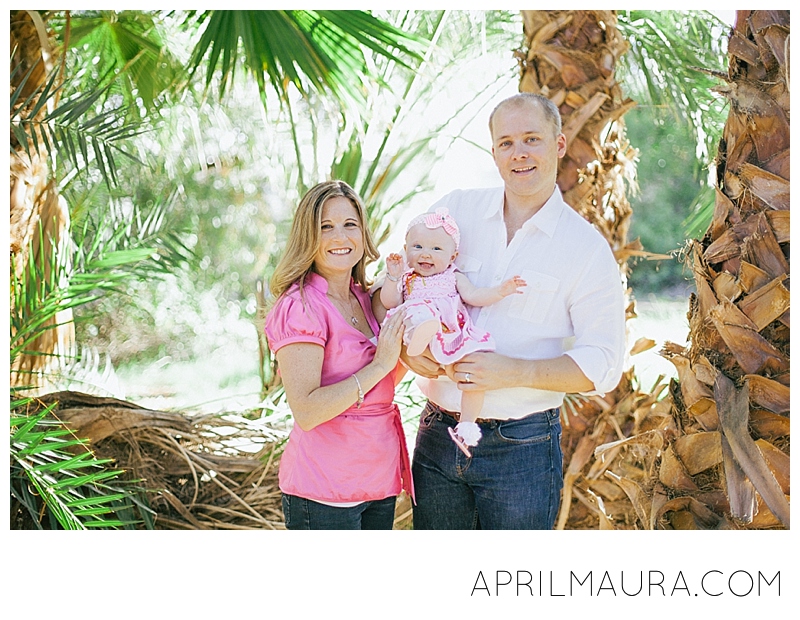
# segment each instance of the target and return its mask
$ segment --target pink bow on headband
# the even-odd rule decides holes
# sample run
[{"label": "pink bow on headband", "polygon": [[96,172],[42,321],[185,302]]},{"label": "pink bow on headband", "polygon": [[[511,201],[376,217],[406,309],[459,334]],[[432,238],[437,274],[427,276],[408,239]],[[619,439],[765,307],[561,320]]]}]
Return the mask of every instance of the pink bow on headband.
[{"label": "pink bow on headband", "polygon": [[458,226],[446,207],[438,207],[434,213],[428,213],[420,215],[412,219],[407,228],[407,231],[417,224],[422,223],[429,229],[434,229],[440,227],[444,228],[445,232],[451,236],[455,242],[457,250],[460,243],[460,232]]}]

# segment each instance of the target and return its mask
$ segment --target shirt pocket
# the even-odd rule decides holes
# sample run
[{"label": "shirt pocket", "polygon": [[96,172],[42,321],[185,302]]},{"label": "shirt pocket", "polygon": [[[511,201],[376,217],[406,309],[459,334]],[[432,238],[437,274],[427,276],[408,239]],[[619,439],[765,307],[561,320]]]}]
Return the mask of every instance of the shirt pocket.
[{"label": "shirt pocket", "polygon": [[561,280],[552,276],[531,270],[522,270],[520,274],[527,284],[522,295],[515,295],[509,310],[509,316],[538,324],[544,322],[556,296]]},{"label": "shirt pocket", "polygon": [[457,269],[465,274],[470,273],[477,274],[481,267],[481,261],[467,254],[459,253],[455,261]]}]

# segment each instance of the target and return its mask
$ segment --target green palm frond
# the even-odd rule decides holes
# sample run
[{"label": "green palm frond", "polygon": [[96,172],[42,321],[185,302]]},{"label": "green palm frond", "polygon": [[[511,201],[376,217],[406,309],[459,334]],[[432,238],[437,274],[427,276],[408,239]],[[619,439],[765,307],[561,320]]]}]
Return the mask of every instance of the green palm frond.
[{"label": "green palm frond", "polygon": [[691,126],[698,144],[699,155],[707,162],[714,152],[725,120],[723,102],[716,100],[710,88],[717,85],[717,80],[701,70],[723,71],[727,65],[726,52],[726,25],[709,11],[619,11],[619,28],[629,41],[630,49],[621,60],[625,83],[630,96],[642,103],[657,106],[665,106],[673,112],[677,121],[687,123]]},{"label": "green palm frond", "polygon": [[183,240],[184,232],[175,229],[170,217],[177,199],[177,189],[168,193],[156,197],[152,205],[142,206],[130,200],[110,197],[104,207],[96,205],[93,209],[84,211],[81,218],[73,217],[73,237],[75,253],[72,259],[76,271],[87,273],[100,269],[125,267],[126,276],[143,279],[170,273],[192,261],[193,255]]},{"label": "green palm frond", "polygon": [[152,250],[145,248],[111,252],[85,265],[86,272],[73,274],[64,282],[68,270],[63,263],[55,264],[55,269],[47,268],[33,260],[28,261],[28,268],[22,278],[11,282],[11,335],[10,358],[12,363],[21,354],[35,355],[36,351],[29,347],[45,332],[59,326],[53,320],[62,311],[78,307],[99,299],[104,292],[119,291],[122,283],[130,277],[122,268],[151,258]]},{"label": "green palm frond", "polygon": [[[78,438],[58,420],[52,417],[52,405],[32,415],[13,413],[10,419],[11,495],[28,513],[29,521],[40,529],[94,529],[103,528],[114,529],[134,526],[136,522],[131,518],[135,507],[142,516],[147,515],[144,522],[151,524],[150,512],[120,478],[123,472],[109,467],[110,459],[99,459],[88,449],[86,441]],[[24,399],[10,403],[12,412],[25,411],[32,399]]]},{"label": "green palm frond", "polygon": [[37,354],[28,347],[46,331],[58,326],[53,320],[62,311],[85,305],[111,292],[124,293],[124,284],[133,279],[146,279],[172,272],[190,259],[191,252],[184,244],[179,233],[165,231],[165,217],[169,201],[155,204],[150,210],[137,209],[132,215],[114,208],[85,217],[73,230],[74,243],[57,252],[28,261],[22,277],[11,281],[11,338],[10,355],[12,363],[21,354]]},{"label": "green palm frond", "polygon": [[[117,158],[121,155],[141,164],[137,157],[125,147],[125,142],[142,132],[143,123],[126,121],[126,111],[122,108],[103,108],[102,99],[107,88],[87,92],[55,104],[63,86],[57,83],[58,70],[54,70],[46,82],[26,99],[21,99],[25,80],[12,92],[10,100],[10,126],[13,137],[11,148],[13,154],[15,146],[23,149],[27,155],[42,150],[52,159],[61,154],[79,172],[88,173],[95,169],[99,170],[106,184],[110,186],[116,182]],[[45,112],[49,103],[53,109]]]},{"label": "green palm frond", "polygon": [[728,26],[708,11],[619,11],[619,29],[627,38],[631,46],[629,52],[623,56],[621,64],[625,84],[631,97],[646,105],[661,106],[670,110],[678,123],[683,123],[691,128],[697,147],[697,162],[692,174],[705,185],[693,201],[692,214],[684,223],[684,231],[689,236],[706,227],[713,213],[714,197],[704,179],[721,137],[726,115],[725,99],[715,98],[711,89],[719,84],[715,76],[727,68],[726,46]]},{"label": "green palm frond", "polygon": [[692,204],[689,208],[689,215],[682,221],[682,227],[688,239],[694,239],[701,238],[707,229],[712,217],[716,195],[715,188],[706,184],[695,198]]},{"label": "green palm frond", "polygon": [[237,65],[240,61],[240,46],[245,68],[257,82],[265,106],[267,82],[284,105],[289,103],[288,85],[292,84],[303,94],[314,92],[334,95],[337,99],[363,105],[365,101],[364,81],[369,72],[361,46],[405,66],[411,61],[419,60],[424,43],[422,39],[394,27],[363,11],[208,11],[198,16],[204,30],[193,51],[189,66],[190,75],[194,75],[205,59],[207,89],[211,85],[216,69],[221,71],[220,96],[224,94],[234,77]]},{"label": "green palm frond", "polygon": [[[380,166],[362,166],[362,139],[353,138],[349,147],[332,166],[331,177],[343,180],[351,184],[363,198],[369,215],[369,226],[374,232],[376,245],[380,245],[387,239],[391,231],[391,223],[387,220],[387,216],[407,203],[419,193],[431,189],[430,175],[425,175],[418,183],[413,190],[394,200],[389,200],[390,189],[406,168],[420,156],[432,156],[431,150],[438,136],[431,134],[426,137],[401,147],[382,161]],[[391,130],[387,130],[383,140],[388,140],[391,136]],[[377,158],[371,163],[380,162]]]},{"label": "green palm frond", "polygon": [[[459,67],[464,60],[465,49],[442,54],[448,58],[443,63],[440,58],[430,72],[426,71],[440,47],[449,49],[456,35],[475,34],[476,25],[464,16],[447,11],[440,11],[421,16],[413,16],[402,21],[405,28],[426,28],[431,42],[419,69],[406,74],[405,82],[399,88],[400,96],[388,121],[378,131],[379,146],[374,156],[365,161],[363,150],[365,136],[357,132],[352,132],[348,145],[333,163],[330,176],[347,181],[363,198],[369,214],[369,224],[375,235],[375,241],[380,246],[391,234],[390,215],[404,207],[419,194],[433,189],[432,166],[424,166],[414,186],[404,194],[392,196],[395,185],[416,162],[435,159],[435,148],[447,148],[442,142],[449,126],[459,118],[464,125],[474,118],[464,111],[488,92],[498,87],[492,80],[471,99],[464,101],[422,136],[413,140],[398,135],[408,130],[408,119],[414,118],[413,110],[419,111],[430,105],[441,87],[439,79],[445,79],[450,71]],[[508,37],[504,31],[495,24],[490,36],[506,43]],[[394,67],[387,65],[379,79],[388,82]],[[370,123],[362,119],[365,133],[371,131]],[[450,143],[462,132],[458,130],[451,134]],[[415,18],[425,18],[423,23],[415,23]]]},{"label": "green palm frond", "polygon": [[153,109],[159,96],[171,87],[183,68],[170,52],[158,28],[152,12],[136,11],[71,11],[69,20],[62,17],[50,20],[63,41],[69,41],[70,49],[82,57],[94,58],[92,66],[83,65],[70,82],[70,88],[78,92],[97,89],[102,86],[104,77],[111,76],[112,80],[106,94],[121,94],[127,103],[137,102],[148,111]]}]

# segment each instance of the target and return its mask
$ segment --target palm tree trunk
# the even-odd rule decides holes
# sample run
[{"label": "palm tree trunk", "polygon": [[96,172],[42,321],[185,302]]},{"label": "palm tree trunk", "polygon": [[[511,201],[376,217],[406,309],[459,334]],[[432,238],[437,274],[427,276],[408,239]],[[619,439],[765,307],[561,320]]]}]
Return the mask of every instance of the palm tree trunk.
[{"label": "palm tree trunk", "polygon": [[[632,211],[626,194],[635,184],[635,151],[627,141],[622,116],[636,104],[624,97],[620,86],[614,77],[616,63],[629,47],[617,28],[617,18],[614,11],[565,11],[522,11],[526,49],[517,53],[521,70],[520,91],[543,94],[555,102],[561,112],[563,129],[567,139],[567,153],[560,163],[557,181],[567,203],[594,225],[608,241],[618,261],[623,282],[627,282],[628,267],[627,260],[630,256],[643,253],[640,243],[627,241]],[[565,466],[565,487],[557,528],[586,527],[585,521],[596,524],[603,514],[585,510],[585,494],[573,486],[588,464],[594,447],[617,438],[618,424],[608,414],[622,397],[631,397],[633,375],[628,371],[613,394],[586,402],[566,400],[562,415],[563,428],[562,443]],[[634,304],[629,301],[626,318],[635,317]]]},{"label": "palm tree trunk", "polygon": [[[714,89],[729,100],[730,109],[717,156],[716,204],[713,219],[703,239],[692,241],[690,256],[697,292],[690,300],[689,347],[668,344],[665,353],[679,369],[679,387],[673,388],[675,419],[681,432],[673,444],[685,443],[678,461],[696,460],[697,450],[689,450],[686,436],[705,443],[716,457],[705,461],[717,469],[713,483],[722,502],[705,501],[707,507],[729,515],[736,524],[759,528],[789,525],[789,196],[789,11],[738,11],[729,44],[729,67],[722,86]],[[698,473],[707,476],[703,494],[692,489],[682,491],[702,503],[709,493],[708,467]],[[681,520],[682,508],[669,513],[670,520]],[[666,484],[671,494],[681,490]]]},{"label": "palm tree trunk", "polygon": [[[690,241],[688,255],[698,292],[690,297],[688,347],[667,343],[662,354],[675,364],[679,378],[668,385],[668,398],[659,398],[664,384],[645,395],[632,388],[630,372],[611,395],[579,407],[565,401],[565,490],[558,527],[701,529],[789,527],[789,71],[789,15],[787,11],[740,11],[729,44],[729,70],[718,92],[730,101],[730,111],[717,156],[717,199],[713,220],[703,239]],[[544,93],[560,103],[565,127],[599,128],[593,132],[572,131],[570,138],[586,156],[568,154],[558,181],[569,201],[602,231],[624,263],[629,209],[615,203],[622,181],[606,177],[604,161],[621,167],[619,156],[601,139],[605,120],[626,107],[607,68],[613,66],[611,50],[625,50],[613,33],[613,14],[593,12],[525,12],[525,27],[530,50],[523,58],[522,88]],[[606,84],[610,91],[583,91],[576,105],[569,105],[571,89],[582,83]],[[604,110],[594,122],[589,104],[595,96],[606,104],[618,100],[617,108]],[[619,130],[615,138],[623,148],[623,163],[629,148]],[[589,160],[585,144],[595,145],[596,161]],[[592,42],[598,47],[596,56],[591,55]],[[596,57],[597,69],[587,59]]]},{"label": "palm tree trunk", "polygon": [[[45,278],[49,277],[52,256],[68,241],[69,211],[64,198],[58,194],[57,187],[51,176],[47,153],[41,147],[38,152],[33,143],[20,144],[11,131],[10,192],[10,252],[12,268],[11,278],[18,280],[26,276],[27,268],[31,261],[43,268]],[[23,96],[29,95],[41,87],[54,67],[55,59],[46,28],[46,14],[33,11],[12,11],[10,20],[11,70],[20,69],[12,78],[11,89],[16,88],[30,72],[24,87]],[[45,331],[29,348],[32,354],[24,354],[11,361],[11,386],[27,386],[40,387],[43,383],[43,371],[57,359],[53,356],[66,354],[73,346],[74,334],[71,311],[63,311],[48,323],[54,327]],[[40,109],[37,114],[39,119],[45,116],[47,109]]]},{"label": "palm tree trunk", "polygon": [[632,249],[627,240],[631,211],[626,192],[635,180],[635,151],[627,141],[622,116],[636,104],[632,100],[624,98],[620,86],[614,78],[617,61],[629,48],[616,26],[617,19],[614,11],[522,11],[526,51],[518,53],[521,69],[520,92],[542,93],[556,103],[561,113],[564,132],[567,138],[567,153],[559,164],[558,184],[567,202],[597,227],[610,243],[620,264],[624,265]]}]

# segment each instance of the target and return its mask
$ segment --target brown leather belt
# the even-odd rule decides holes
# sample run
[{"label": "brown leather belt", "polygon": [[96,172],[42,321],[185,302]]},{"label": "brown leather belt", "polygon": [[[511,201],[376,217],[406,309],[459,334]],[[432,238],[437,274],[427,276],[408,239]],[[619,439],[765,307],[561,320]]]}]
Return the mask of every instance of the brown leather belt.
[{"label": "brown leather belt", "polygon": [[[429,400],[428,404],[432,409],[434,411],[448,416],[452,418],[457,422],[461,421],[460,420],[460,412],[455,412],[443,409],[439,406],[433,402]],[[474,421],[478,424],[489,424],[494,422],[498,422],[500,420],[494,419],[478,418]]]}]

